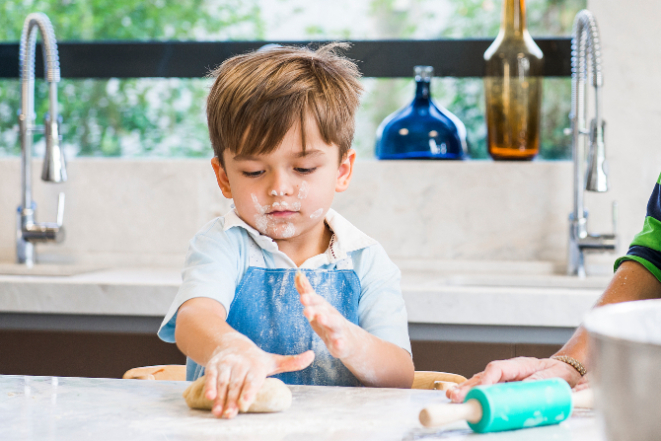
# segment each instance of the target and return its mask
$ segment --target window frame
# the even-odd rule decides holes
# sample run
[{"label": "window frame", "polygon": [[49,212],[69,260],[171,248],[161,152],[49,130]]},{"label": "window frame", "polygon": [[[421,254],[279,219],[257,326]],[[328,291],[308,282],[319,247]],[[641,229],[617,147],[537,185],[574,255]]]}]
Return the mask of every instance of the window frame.
[{"label": "window frame", "polygon": [[[201,78],[207,76],[210,70],[232,56],[257,49],[266,44],[299,45],[322,45],[327,41],[231,41],[215,42],[193,41],[64,41],[58,43],[62,78],[72,79],[93,78],[97,79],[118,78]],[[356,61],[364,77],[385,78],[410,78],[413,65],[432,65],[436,77],[484,77],[484,53],[494,39],[485,39],[393,40],[365,40],[349,41],[351,47],[345,55]],[[558,38],[534,38],[544,55],[544,77],[571,77],[571,37]],[[19,78],[19,43],[0,43],[0,78]],[[38,43],[36,57],[36,77],[43,77],[43,56]]]}]

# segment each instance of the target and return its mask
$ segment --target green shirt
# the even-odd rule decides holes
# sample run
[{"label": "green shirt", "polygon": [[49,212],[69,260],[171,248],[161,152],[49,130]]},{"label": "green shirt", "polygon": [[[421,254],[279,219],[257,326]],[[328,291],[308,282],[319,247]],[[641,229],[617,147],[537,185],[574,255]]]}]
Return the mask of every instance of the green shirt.
[{"label": "green shirt", "polygon": [[661,283],[661,174],[658,179],[648,203],[646,217],[642,231],[635,236],[628,251],[627,255],[620,258],[615,262],[615,271],[622,262],[629,260],[635,261],[641,264],[657,278]]}]

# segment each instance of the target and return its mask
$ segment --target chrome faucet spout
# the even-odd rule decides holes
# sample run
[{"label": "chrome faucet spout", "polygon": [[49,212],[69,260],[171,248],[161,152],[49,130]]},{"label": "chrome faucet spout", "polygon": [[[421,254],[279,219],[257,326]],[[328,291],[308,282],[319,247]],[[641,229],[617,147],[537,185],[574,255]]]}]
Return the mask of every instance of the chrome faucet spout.
[{"label": "chrome faucet spout", "polygon": [[[34,242],[61,242],[64,237],[64,229],[60,223],[35,223],[35,205],[32,198],[32,154],[33,134],[38,131],[35,125],[34,98],[35,80],[35,58],[37,35],[42,34],[45,77],[49,85],[49,110],[45,117],[44,130],[46,149],[42,174],[42,180],[49,182],[65,182],[67,178],[64,156],[60,144],[60,137],[57,95],[57,84],[60,80],[60,66],[56,39],[51,22],[45,14],[34,13],[27,16],[22,31],[19,53],[21,92],[21,106],[19,117],[21,152],[21,177],[22,185],[21,204],[17,212],[17,261],[31,266],[34,262]],[[58,212],[62,212],[64,199],[61,195]]]},{"label": "chrome faucet spout", "polygon": [[[599,192],[606,192],[608,188],[608,170],[605,151],[604,136],[605,123],[601,114],[601,91],[603,84],[603,77],[601,61],[601,50],[598,26],[592,14],[586,10],[582,10],[576,15],[572,35],[572,104],[570,113],[572,136],[572,154],[574,166],[574,205],[570,218],[568,274],[573,275],[585,276],[584,251],[614,251],[617,247],[617,234],[589,234],[587,227],[587,211],[584,206],[584,190]],[[594,90],[594,116],[587,128],[587,115],[588,77]],[[587,167],[585,163],[586,151],[589,147]],[[615,207],[613,225],[615,230]],[[589,146],[586,138],[589,137]]]}]

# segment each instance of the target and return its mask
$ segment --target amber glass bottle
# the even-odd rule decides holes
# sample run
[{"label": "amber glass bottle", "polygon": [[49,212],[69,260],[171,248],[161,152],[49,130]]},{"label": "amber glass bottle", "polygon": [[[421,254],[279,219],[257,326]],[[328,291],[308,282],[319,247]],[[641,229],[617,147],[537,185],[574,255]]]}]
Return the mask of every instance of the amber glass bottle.
[{"label": "amber glass bottle", "polygon": [[526,28],[525,19],[525,0],[503,0],[503,17],[499,34],[484,55],[486,66],[484,81],[486,103],[487,137],[488,151],[495,160],[530,160],[538,153],[540,142],[540,121],[543,63],[543,54],[534,42]]}]

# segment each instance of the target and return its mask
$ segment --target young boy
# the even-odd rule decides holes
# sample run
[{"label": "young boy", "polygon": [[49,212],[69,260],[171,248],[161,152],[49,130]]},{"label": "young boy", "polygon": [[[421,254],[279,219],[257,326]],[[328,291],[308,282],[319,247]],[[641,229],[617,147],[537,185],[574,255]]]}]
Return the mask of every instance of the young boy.
[{"label": "young boy", "polygon": [[[354,116],[362,90],[356,65],[335,53],[337,43],[315,51],[305,48],[282,47],[236,56],[224,62],[214,73],[216,77],[207,101],[208,126],[215,155],[211,162],[223,195],[234,200],[235,208],[225,216],[211,221],[192,239],[183,273],[183,283],[158,333],[163,340],[176,343],[187,358],[187,380],[192,381],[206,372],[205,395],[214,402],[212,413],[229,419],[249,407],[266,376],[275,376],[290,384],[396,387],[411,387],[414,370],[410,354],[406,312],[400,289],[400,272],[379,245],[330,208],[335,193],[346,190],[351,180],[356,153],[350,147],[354,130]],[[299,269],[306,277],[295,277]]]}]

